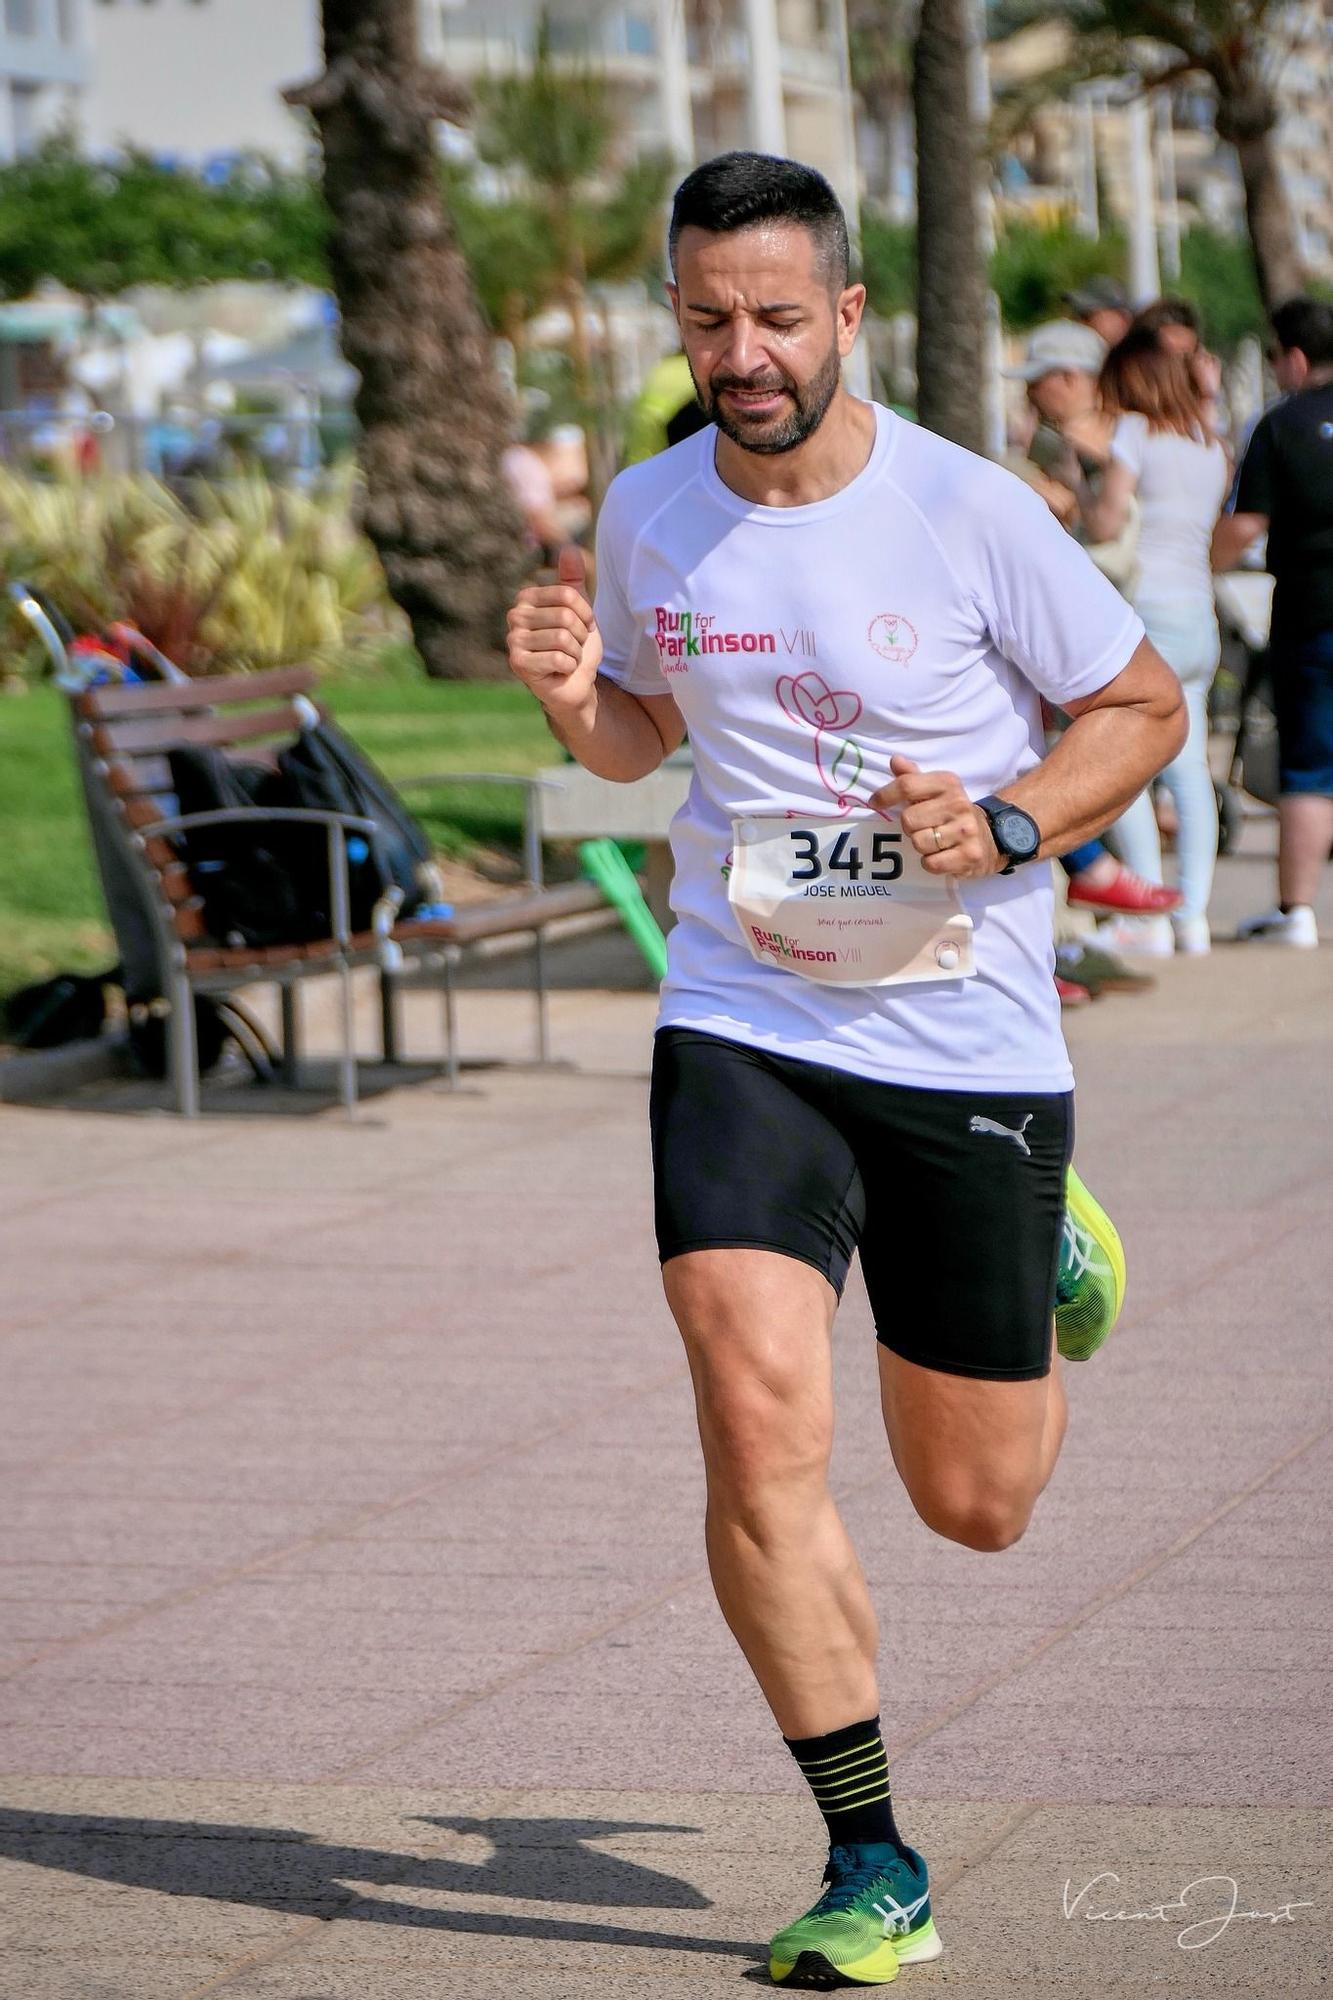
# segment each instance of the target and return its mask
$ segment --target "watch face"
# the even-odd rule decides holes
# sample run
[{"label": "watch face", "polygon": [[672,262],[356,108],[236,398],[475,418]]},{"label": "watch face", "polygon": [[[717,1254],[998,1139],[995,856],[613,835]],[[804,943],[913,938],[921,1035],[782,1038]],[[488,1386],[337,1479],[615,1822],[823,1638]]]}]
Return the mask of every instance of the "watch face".
[{"label": "watch face", "polygon": [[997,842],[1007,852],[1016,858],[1026,857],[1034,853],[1040,844],[1040,836],[1034,823],[1023,813],[1012,810],[997,816],[996,822]]}]

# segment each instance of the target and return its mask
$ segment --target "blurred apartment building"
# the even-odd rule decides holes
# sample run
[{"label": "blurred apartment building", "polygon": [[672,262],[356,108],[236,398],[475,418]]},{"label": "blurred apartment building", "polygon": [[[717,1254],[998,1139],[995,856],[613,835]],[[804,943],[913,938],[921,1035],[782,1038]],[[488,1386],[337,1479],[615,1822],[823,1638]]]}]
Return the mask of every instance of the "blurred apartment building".
[{"label": "blurred apartment building", "polygon": [[[1136,91],[1124,82],[1091,83],[1036,109],[1001,173],[1006,201],[1037,215],[1071,214],[1091,233],[1104,223],[1125,226],[1136,200]],[[1272,16],[1273,42],[1285,51],[1273,74],[1283,115],[1274,137],[1278,163],[1295,216],[1300,249],[1313,277],[1333,280],[1333,0],[1297,0]],[[1196,220],[1226,231],[1244,228],[1244,197],[1235,155],[1216,135],[1212,94],[1202,82],[1186,81],[1157,96],[1151,104],[1152,181],[1160,233],[1166,246]],[[1068,49],[1064,29],[1045,25],[991,48],[990,69],[997,90],[1024,88],[1062,64]]]},{"label": "blurred apartment building", "polygon": [[90,76],[84,0],[2,0],[0,7],[0,159],[11,159],[28,151],[76,112],[79,97]]},{"label": "blurred apartment building", "polygon": [[[552,47],[559,62],[594,61],[608,76],[630,150],[664,149],[684,165],[735,145],[789,153],[819,166],[849,202],[856,197],[856,173],[843,0],[548,0]],[[197,160],[253,147],[295,164],[307,152],[307,130],[280,102],[280,88],[316,72],[319,46],[317,0],[126,0],[109,7],[92,0],[0,0],[6,11],[77,6],[91,16],[91,66],[75,113],[85,141],[99,150],[131,137],[161,153]],[[466,77],[520,68],[531,58],[542,10],[541,0],[418,0],[423,51]]]},{"label": "blurred apartment building", "polygon": [[[571,62],[591,60],[609,77],[628,137],[636,150],[664,149],[684,166],[731,148],[746,147],[798,157],[819,168],[854,210],[857,178],[843,0],[546,0],[553,55]],[[463,76],[522,68],[535,42],[543,0],[422,0],[424,37],[433,54]]]},{"label": "blurred apartment building", "polygon": [[1333,0],[1304,0],[1289,10],[1294,47],[1281,76],[1284,116],[1277,134],[1279,158],[1296,217],[1303,255],[1312,272],[1323,279],[1333,279]]},{"label": "blurred apartment building", "polygon": [[[664,148],[683,164],[736,145],[787,152],[821,167],[854,211],[858,190],[904,218],[913,207],[910,108],[900,100],[892,118],[851,114],[844,0],[548,0],[553,48],[561,61],[592,60],[608,74],[630,149]],[[309,154],[309,131],[281,102],[282,86],[311,76],[319,65],[318,0],[118,0],[0,0],[0,158],[25,151],[56,126],[70,121],[95,152],[130,139],[160,155],[200,162],[254,148],[296,165]],[[1133,119],[1124,86],[1091,84],[1034,112],[1006,167],[1005,201],[1038,213],[1073,212],[1086,229],[1127,219],[1135,202]],[[1273,14],[1273,32],[1289,49],[1276,77],[1283,113],[1275,143],[1311,274],[1333,280],[1333,0],[1291,0]],[[1210,91],[1187,82],[1153,111],[1154,195],[1165,242],[1197,218],[1223,228],[1240,227],[1244,203],[1233,153],[1216,139]],[[531,58],[542,0],[418,0],[424,51],[468,77],[521,66]],[[990,49],[990,70],[998,90],[1059,67],[1065,30],[1037,28]]]}]

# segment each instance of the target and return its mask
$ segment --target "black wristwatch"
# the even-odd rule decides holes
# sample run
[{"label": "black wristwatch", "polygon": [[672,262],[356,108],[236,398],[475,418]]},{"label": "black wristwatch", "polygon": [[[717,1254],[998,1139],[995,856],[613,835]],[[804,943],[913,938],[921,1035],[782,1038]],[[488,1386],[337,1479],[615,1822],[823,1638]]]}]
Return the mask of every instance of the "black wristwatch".
[{"label": "black wristwatch", "polygon": [[1040,830],[1031,816],[1019,807],[992,794],[974,802],[987,818],[996,847],[1006,859],[1005,865],[999,872],[1003,875],[1011,874],[1016,866],[1037,856],[1041,842]]}]

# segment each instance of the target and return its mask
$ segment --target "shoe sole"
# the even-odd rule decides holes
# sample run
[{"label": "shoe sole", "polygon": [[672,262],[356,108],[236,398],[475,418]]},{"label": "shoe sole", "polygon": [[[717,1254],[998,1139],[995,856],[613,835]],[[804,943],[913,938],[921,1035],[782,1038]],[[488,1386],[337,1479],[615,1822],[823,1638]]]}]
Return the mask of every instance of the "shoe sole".
[{"label": "shoe sole", "polygon": [[1118,1321],[1123,1307],[1127,1276],[1125,1253],[1117,1231],[1110,1218],[1071,1167],[1067,1170],[1066,1189],[1066,1206],[1077,1224],[1089,1232],[1105,1254],[1111,1268],[1113,1281],[1113,1305],[1108,1324],[1094,1341],[1074,1349],[1060,1343],[1059,1309],[1056,1313],[1057,1345],[1063,1357],[1070,1360],[1085,1360],[1098,1350]]},{"label": "shoe sole", "polygon": [[1170,916],[1174,911],[1179,909],[1182,899],[1178,897],[1163,908],[1149,909],[1120,902],[1104,900],[1091,895],[1080,895],[1070,890],[1066,899],[1070,907],[1123,918]]},{"label": "shoe sole", "polygon": [[827,1991],[848,1985],[884,1985],[896,1980],[900,1966],[931,1961],[941,1956],[943,1948],[932,1919],[917,1932],[901,1941],[887,1940],[873,1953],[840,1969],[819,1951],[804,1951],[786,1971],[779,1970],[781,1962],[770,1959],[769,1969],[772,1982],[794,1989]]}]

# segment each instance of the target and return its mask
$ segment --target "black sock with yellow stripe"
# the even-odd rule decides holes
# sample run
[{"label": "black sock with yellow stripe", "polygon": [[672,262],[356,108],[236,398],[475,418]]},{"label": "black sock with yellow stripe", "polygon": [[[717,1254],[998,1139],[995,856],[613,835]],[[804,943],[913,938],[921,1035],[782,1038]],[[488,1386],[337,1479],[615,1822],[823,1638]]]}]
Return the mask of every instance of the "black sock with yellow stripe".
[{"label": "black sock with yellow stripe", "polygon": [[901,1852],[906,1848],[894,1822],[886,1756],[878,1715],[819,1737],[795,1740],[783,1738],[807,1781],[825,1819],[831,1846],[889,1842]]}]

